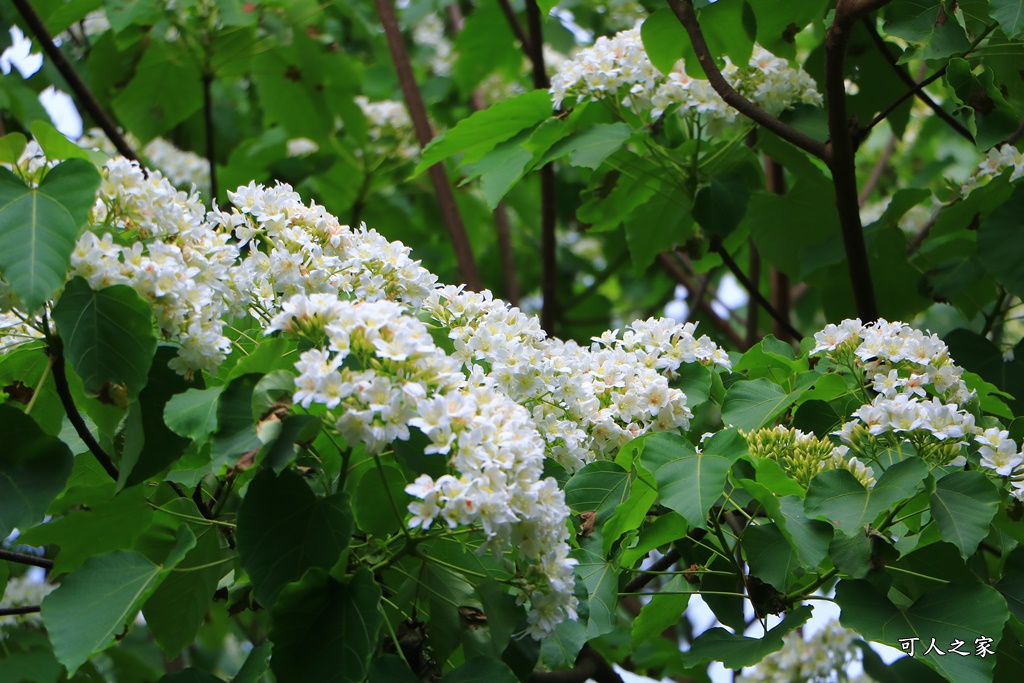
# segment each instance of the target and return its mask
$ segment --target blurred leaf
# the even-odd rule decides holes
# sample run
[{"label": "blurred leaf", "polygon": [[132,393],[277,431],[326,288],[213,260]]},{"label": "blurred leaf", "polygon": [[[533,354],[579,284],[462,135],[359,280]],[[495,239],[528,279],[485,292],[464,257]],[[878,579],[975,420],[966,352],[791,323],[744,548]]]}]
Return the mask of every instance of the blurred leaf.
[{"label": "blurred leaf", "polygon": [[956,546],[965,560],[974,553],[980,542],[988,536],[991,522],[1001,502],[1001,494],[984,473],[977,471],[955,471],[939,479],[930,497],[930,510],[944,540]]}]

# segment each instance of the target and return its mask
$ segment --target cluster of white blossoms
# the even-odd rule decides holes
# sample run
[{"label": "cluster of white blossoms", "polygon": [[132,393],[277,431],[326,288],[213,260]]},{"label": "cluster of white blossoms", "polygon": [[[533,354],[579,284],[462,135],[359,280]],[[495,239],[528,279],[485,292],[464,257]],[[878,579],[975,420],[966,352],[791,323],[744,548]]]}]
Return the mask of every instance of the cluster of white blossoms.
[{"label": "cluster of white blossoms", "polygon": [[[0,604],[0,608],[10,608],[34,606],[40,605],[44,597],[54,590],[55,586],[47,582],[35,579],[30,573],[19,577],[12,577],[7,581]],[[42,621],[39,612],[19,615],[0,616],[0,641],[3,640],[4,630],[8,627],[29,624],[35,626],[42,626]]]},{"label": "cluster of white blossoms", "polygon": [[841,626],[838,621],[830,621],[824,627],[805,639],[799,631],[793,631],[784,636],[784,644],[781,649],[767,656],[753,667],[746,668],[738,680],[742,683],[789,683],[797,680],[803,683],[824,683],[834,681],[846,681],[850,683],[867,683],[870,679],[862,675],[852,676],[848,670],[861,659],[861,652],[855,643],[861,639],[858,634]]},{"label": "cluster of white blossoms", "polygon": [[[651,62],[644,48],[639,27],[618,32],[611,38],[601,37],[590,47],[579,52],[574,59],[563,64],[551,80],[552,102],[557,109],[567,98],[577,103],[589,100],[613,100],[654,121],[671,108],[686,116],[698,115],[702,122],[732,122],[738,113],[726,104],[714,90],[709,81],[687,75],[684,60],[677,61],[668,75],[662,74]],[[819,105],[823,100],[812,78],[800,68],[793,68],[785,61],[756,44],[746,68],[735,65],[726,56],[722,74],[745,96],[772,114],[777,114],[798,103]]]},{"label": "cluster of white blossoms", "polygon": [[855,368],[862,373],[865,388],[870,388],[874,394],[871,402],[860,406],[837,434],[848,448],[863,453],[865,438],[892,434],[899,440],[909,440],[923,457],[929,457],[943,464],[963,464],[962,446],[977,443],[982,466],[1010,479],[1014,496],[1024,500],[1024,456],[1005,430],[978,427],[975,416],[964,407],[975,396],[962,379],[963,369],[955,365],[949,355],[947,346],[937,335],[924,333],[902,322],[889,322],[884,319],[865,325],[858,319],[847,319],[837,326],[831,324],[815,335],[815,345],[811,353],[823,352],[834,362]]},{"label": "cluster of white blossoms", "polygon": [[363,95],[354,98],[367,120],[369,140],[377,147],[377,153],[394,154],[404,159],[413,159],[419,154],[419,148],[412,138],[412,123],[404,103],[392,100],[371,101]]},{"label": "cluster of white blossoms", "polygon": [[412,308],[392,301],[348,301],[331,294],[297,295],[289,298],[267,328],[268,334],[281,330],[320,344],[300,355],[294,400],[305,407],[317,402],[336,412],[335,427],[349,444],[362,443],[371,455],[378,456],[390,442],[409,440],[412,426],[431,440],[424,453],[447,456],[451,472],[435,479],[423,473],[405,491],[417,500],[410,505],[410,528],[429,528],[439,517],[451,528],[480,524],[491,548],[499,552],[510,547],[525,564],[525,590],[530,599],[530,631],[540,638],[566,617],[575,618],[574,575],[567,542],[569,511],[555,479],[542,479],[544,444],[527,410],[502,393],[480,370],[465,376],[459,363],[435,345],[425,324],[412,315]]},{"label": "cluster of white blossoms", "polygon": [[694,324],[679,324],[670,319],[635,321],[620,338],[613,330],[594,340],[590,347],[546,337],[536,317],[528,316],[485,293],[466,292],[460,287],[449,286],[437,289],[424,305],[436,323],[450,330],[455,355],[466,367],[485,366],[488,374],[513,400],[529,408],[552,457],[571,472],[594,460],[609,456],[630,440],[649,431],[688,429],[691,415],[683,392],[670,386],[670,377],[682,364],[696,362],[730,368],[729,357],[706,336],[694,337]]},{"label": "cluster of white blossoms", "polygon": [[986,157],[981,163],[975,173],[964,182],[961,188],[961,193],[964,197],[977,188],[985,184],[992,179],[1001,175],[1008,169],[1012,169],[1009,180],[1012,182],[1024,176],[1024,153],[1019,152],[1016,147],[1010,144],[1004,144],[1001,146],[992,148],[988,150]]},{"label": "cluster of white blossoms", "polygon": [[412,32],[413,43],[419,49],[426,49],[430,52],[429,64],[431,71],[438,76],[445,76],[450,74],[454,61],[454,53],[452,44],[445,34],[445,28],[444,23],[436,13],[428,13],[413,27]]},{"label": "cluster of white blossoms", "polygon": [[[159,170],[167,180],[176,187],[186,190],[197,188],[205,193],[210,187],[210,170],[208,160],[191,151],[180,149],[163,138],[155,138],[140,149],[140,154],[147,162],[147,168]],[[80,147],[99,150],[114,158],[118,153],[116,148],[103,131],[97,128],[92,128],[76,141]],[[134,150],[139,147],[138,140],[129,133],[125,133],[125,140]]]}]

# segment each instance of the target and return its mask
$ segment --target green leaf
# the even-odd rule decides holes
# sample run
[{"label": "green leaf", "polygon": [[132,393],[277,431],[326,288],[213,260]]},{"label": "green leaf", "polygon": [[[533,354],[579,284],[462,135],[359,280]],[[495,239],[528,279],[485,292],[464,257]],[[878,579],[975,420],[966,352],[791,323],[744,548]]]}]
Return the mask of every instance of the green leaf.
[{"label": "green leaf", "polygon": [[138,484],[159,473],[177,460],[189,445],[189,440],[177,434],[168,428],[164,420],[164,411],[169,400],[194,386],[197,382],[187,380],[168,366],[168,362],[177,355],[177,348],[162,345],[156,352],[145,387],[140,393],[138,401],[131,403],[126,421],[128,427],[119,467],[121,477],[118,484],[130,486]]},{"label": "green leaf", "polygon": [[92,290],[85,279],[77,276],[68,284],[53,311],[53,316],[64,345],[64,355],[82,379],[86,393],[108,396],[116,393],[119,386],[124,388],[129,400],[134,400],[147,382],[148,374],[157,346],[154,334],[151,307],[128,285],[116,285],[97,291]]},{"label": "green leaf", "polygon": [[741,381],[733,384],[726,393],[722,409],[722,419],[725,424],[747,431],[752,431],[770,424],[780,413],[797,400],[799,394],[787,391],[782,387],[768,379],[763,378],[755,380]]},{"label": "green leaf", "polygon": [[898,0],[888,6],[886,12],[885,30],[887,34],[901,38],[918,47],[913,51],[913,59],[938,59],[947,58],[955,54],[966,52],[970,47],[970,43],[964,30],[956,20],[951,7],[946,7],[946,3],[933,0]]},{"label": "green leaf", "polygon": [[138,487],[125,490],[111,500],[96,504],[89,508],[74,509],[64,516],[28,530],[21,536],[21,542],[36,546],[56,545],[61,548],[56,558],[53,571],[55,575],[74,570],[92,556],[129,547],[150,525],[153,519],[153,511],[146,501],[144,488]]},{"label": "green leaf", "polygon": [[232,681],[232,683],[259,683],[269,667],[269,661],[272,651],[273,645],[270,641],[266,641],[253,649]]},{"label": "green leaf", "polygon": [[565,485],[565,500],[571,511],[577,514],[588,512],[596,512],[595,528],[601,528],[616,510],[630,496],[630,474],[614,462],[596,461],[579,470]]},{"label": "green leaf", "polygon": [[[120,121],[139,138],[145,142],[169,130],[199,110],[203,103],[202,80],[196,62],[188,50],[183,50],[171,43],[156,41],[150,43],[136,69],[133,78],[112,101],[112,106]],[[173,89],[166,86],[170,83],[176,84]]]},{"label": "green leaf", "polygon": [[825,0],[804,0],[799,3],[794,3],[789,0],[758,0],[749,3],[756,19],[756,38],[761,45],[773,53],[791,60],[796,57],[796,35],[814,21],[822,17],[826,4]]},{"label": "green leaf", "polygon": [[0,137],[0,163],[15,165],[27,144],[27,140],[23,134],[15,132]]},{"label": "green leaf", "polygon": [[212,452],[216,469],[225,464],[233,465],[235,458],[249,451],[260,449],[263,445],[257,436],[255,419],[252,406],[254,389],[262,377],[257,374],[245,374],[234,379],[225,386],[218,399],[217,410],[217,427],[212,440]]},{"label": "green leaf", "polygon": [[312,415],[289,415],[282,421],[279,434],[262,452],[258,462],[263,465],[271,468],[275,473],[279,473],[290,465],[295,459],[298,454],[297,444],[310,444],[320,432],[322,423],[320,418]]},{"label": "green leaf", "polygon": [[603,541],[602,550],[603,554],[607,555],[613,544],[627,532],[639,528],[644,521],[651,507],[657,499],[657,486],[651,475],[645,470],[632,481],[629,497],[614,509],[613,513],[600,528]]},{"label": "green leaf", "polygon": [[182,650],[193,642],[206,617],[220,578],[231,568],[224,562],[218,534],[214,527],[207,526],[198,537],[196,546],[187,553],[174,572],[170,573],[145,603],[142,610],[149,630],[169,660],[176,658]]},{"label": "green leaf", "polygon": [[774,489],[748,479],[739,479],[738,483],[760,503],[764,506],[770,517],[794,546],[804,567],[816,567],[824,560],[828,553],[829,544],[833,537],[833,529],[831,525],[822,521],[809,519],[804,512],[804,501],[798,496],[780,496]]},{"label": "green leaf", "polygon": [[726,668],[737,669],[752,665],[760,661],[766,656],[781,649],[783,645],[783,636],[806,623],[811,614],[811,607],[803,606],[787,613],[783,620],[759,639],[733,634],[720,627],[709,629],[695,639],[689,651],[683,656],[687,666],[694,666],[712,661],[720,661]]},{"label": "green leaf", "polygon": [[[973,654],[976,638],[993,638],[992,651],[998,646],[1009,613],[1004,599],[996,590],[986,585],[954,583],[941,586],[925,593],[909,607],[897,607],[866,580],[844,581],[836,587],[836,602],[842,610],[840,620],[843,626],[855,630],[867,639],[901,648],[900,640],[915,638],[915,658],[936,670],[948,680],[960,683],[991,682],[995,657],[980,657]],[[954,640],[962,641],[969,656],[958,656],[947,651]],[[923,655],[933,640],[946,655],[939,656],[934,653]]]},{"label": "green leaf", "polygon": [[421,683],[420,679],[414,674],[404,660],[398,655],[385,654],[374,658],[371,664],[368,679],[369,683]]},{"label": "green leaf", "polygon": [[998,206],[979,226],[977,236],[977,254],[986,271],[999,283],[1016,296],[1024,296],[1024,273],[1019,266],[1024,258],[1024,247],[1017,238],[1019,231],[1019,218],[1024,208],[1024,188],[1018,187],[1008,201]]},{"label": "green leaf", "polygon": [[499,660],[486,657],[474,657],[453,670],[442,679],[442,683],[518,683],[518,679],[510,668],[504,663]]},{"label": "green leaf", "polygon": [[769,523],[748,527],[743,536],[743,548],[752,574],[781,592],[787,591],[790,577],[794,575],[801,565],[796,551],[776,524]]},{"label": "green leaf", "polygon": [[569,555],[579,563],[574,568],[577,579],[582,582],[587,591],[586,599],[580,601],[587,608],[587,638],[594,638],[611,632],[617,623],[618,581],[617,567],[614,563],[608,562],[599,554],[601,541],[600,534],[596,533],[587,539],[583,546],[572,551]]},{"label": "green leaf", "polygon": [[930,511],[938,526],[942,539],[956,546],[965,560],[974,553],[981,541],[988,536],[991,522],[1000,505],[1001,497],[999,492],[986,475],[976,471],[955,471],[940,479],[930,497]]},{"label": "green leaf", "polygon": [[482,190],[488,207],[493,210],[514,184],[520,180],[530,169],[534,154],[522,146],[523,137],[517,137],[499,144],[468,169],[468,177],[480,177]]},{"label": "green leaf", "polygon": [[460,91],[467,97],[490,74],[499,69],[518,68],[522,60],[522,53],[499,3],[486,3],[477,7],[465,20],[463,27],[456,35],[453,47],[457,56],[452,69],[452,75]]},{"label": "green leaf", "polygon": [[156,585],[162,569],[138,553],[127,551],[116,551],[90,558],[79,569],[65,577],[60,586],[44,599],[42,605],[42,616],[58,659],[72,675],[93,653],[104,649],[112,643],[114,638],[134,617],[140,604]]},{"label": "green leaf", "polygon": [[840,469],[821,472],[812,479],[805,500],[805,512],[810,517],[824,518],[847,536],[853,536],[862,532],[864,525],[873,523],[882,511],[889,509],[898,502],[914,495],[920,483],[928,474],[928,467],[921,458],[912,457],[897,463],[888,468],[872,489],[868,491],[848,470]]},{"label": "green leaf", "polygon": [[1003,33],[1010,39],[1019,39],[1024,31],[1024,0],[989,0],[989,15],[998,22]]},{"label": "green leaf", "polygon": [[30,311],[34,311],[53,296],[65,281],[70,265],[70,259],[80,228],[85,222],[94,202],[101,176],[91,163],[78,159],[70,159],[51,169],[36,189],[30,189],[8,170],[0,168],[0,269],[5,280]]},{"label": "green leaf", "polygon": [[684,28],[670,8],[666,7],[661,7],[648,16],[644,21],[641,27],[641,36],[644,48],[652,64],[664,74],[670,73],[678,60],[682,58],[684,53],[683,46],[689,44],[689,39]]},{"label": "green leaf", "polygon": [[622,555],[620,562],[623,567],[633,567],[637,561],[646,556],[650,551],[682,538],[687,534],[688,527],[685,521],[678,513],[669,512],[658,516],[652,523],[645,525],[641,531],[636,545],[625,550]]},{"label": "green leaf", "polygon": [[270,471],[261,473],[251,482],[238,514],[237,541],[242,564],[251,577],[256,597],[265,608],[274,606],[281,591],[287,583],[299,580],[309,568],[330,569],[348,545],[352,530],[352,516],[345,494],[341,493],[322,499],[317,497],[302,478],[292,470],[286,470],[277,477]]},{"label": "green leaf", "polygon": [[543,640],[541,644],[541,661],[548,667],[552,669],[561,669],[572,668],[580,652],[588,639],[586,626],[580,621],[565,620],[556,626],[555,631]]},{"label": "green leaf", "polygon": [[698,190],[693,209],[694,220],[708,233],[724,238],[735,230],[746,215],[750,194],[750,183],[745,177],[737,173],[727,173],[713,176],[707,185]]},{"label": "green leaf", "polygon": [[631,638],[634,651],[641,644],[659,636],[669,628],[678,624],[687,606],[692,594],[697,592],[680,576],[675,576],[665,585],[664,592],[660,592],[644,605],[635,619],[631,631]]},{"label": "green leaf", "polygon": [[633,129],[625,122],[592,125],[555,144],[544,158],[545,163],[567,155],[571,165],[595,170],[612,154],[621,148],[634,133]]},{"label": "green leaf", "polygon": [[361,567],[346,584],[336,581],[323,570],[313,570],[299,583],[286,588],[274,610],[270,638],[274,645],[271,668],[279,683],[360,683],[369,672],[369,660],[377,644],[378,632],[382,623],[379,607],[382,592],[369,570]]},{"label": "green leaf", "polygon": [[30,128],[33,136],[48,160],[83,159],[96,164],[101,164],[109,157],[105,154],[81,147],[67,138],[49,122],[40,119],[32,122]]},{"label": "green leaf", "polygon": [[408,482],[401,469],[391,464],[382,464],[380,468],[374,467],[367,467],[353,484],[352,492],[352,510],[358,528],[383,538],[401,529],[404,523],[408,496],[404,490]]},{"label": "green leaf", "polygon": [[51,501],[64,490],[73,469],[73,456],[67,446],[58,439],[44,434],[32,418],[9,404],[0,404],[0,430],[5,436],[5,447],[0,450],[0,538],[6,538],[14,528],[26,529],[41,522]]},{"label": "green leaf", "polygon": [[218,429],[217,410],[220,397],[226,385],[205,389],[190,389],[171,398],[167,403],[164,410],[164,417],[167,427],[176,434],[197,441],[203,441]]},{"label": "green leaf", "polygon": [[414,172],[414,177],[435,164],[460,153],[465,153],[464,162],[477,161],[497,144],[511,138],[521,131],[540,122],[553,114],[550,96],[546,90],[534,90],[513,98],[501,101],[464,119],[443,134],[435,138],[423,151],[421,159]]},{"label": "green leaf", "polygon": [[660,192],[650,200],[643,203],[625,218],[625,228],[626,240],[634,268],[644,270],[653,262],[658,254],[670,249],[677,244],[684,244],[694,235],[695,227],[690,211],[690,202],[688,196],[666,183],[660,183]]},{"label": "green leaf", "polygon": [[159,683],[224,683],[222,679],[211,674],[195,668],[190,667],[181,671],[168,674],[160,678]]}]

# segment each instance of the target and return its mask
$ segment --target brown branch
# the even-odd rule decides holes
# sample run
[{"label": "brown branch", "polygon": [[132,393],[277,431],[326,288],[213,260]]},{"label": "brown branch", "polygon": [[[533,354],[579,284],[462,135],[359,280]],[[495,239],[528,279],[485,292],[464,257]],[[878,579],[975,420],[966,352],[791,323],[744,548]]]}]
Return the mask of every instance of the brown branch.
[{"label": "brown branch", "polygon": [[827,31],[825,39],[825,94],[830,140],[829,144],[830,154],[827,162],[831,170],[836,197],[836,204],[849,274],[858,316],[864,320],[878,319],[878,311],[859,211],[855,158],[855,141],[856,123],[850,120],[847,115],[845,82],[845,56],[853,25],[866,13],[884,5],[889,0],[838,0],[833,22]]},{"label": "brown branch", "polygon": [[28,0],[11,0],[40,45],[43,50],[66,81],[81,106],[104,132],[121,155],[131,160],[138,161],[137,155],[121,134],[116,124],[101,106],[75,69],[55,44],[44,23]]},{"label": "brown branch", "polygon": [[599,652],[588,644],[583,646],[573,669],[567,671],[545,672],[535,672],[530,675],[529,683],[583,683],[591,678],[596,683],[623,683],[623,679]]},{"label": "brown branch", "polygon": [[681,556],[680,552],[673,547],[663,556],[657,560],[631,580],[627,582],[621,592],[627,594],[638,592],[649,584],[662,573],[669,569],[680,560]]},{"label": "brown branch", "polygon": [[[392,0],[374,0],[396,70],[403,96],[420,146],[424,149],[434,136],[427,115],[426,108],[416,81]],[[430,167],[429,173],[442,216],[454,250],[460,275],[467,287],[472,290],[482,290],[482,285],[472,250],[445,168],[441,162]]]},{"label": "brown branch", "polygon": [[[557,258],[557,237],[556,233],[557,211],[554,169],[553,163],[548,163],[540,169],[541,201],[541,256],[542,276],[541,289],[543,300],[541,315],[541,327],[549,334],[554,334],[559,314],[557,295],[558,291]],[[533,86],[537,89],[547,89],[550,85],[545,69],[543,53],[543,40],[542,15],[536,0],[527,0],[525,4],[529,36],[528,51],[532,67]]]},{"label": "brown branch", "polygon": [[61,402],[70,421],[76,432],[102,467],[114,481],[119,481],[119,472],[111,458],[104,450],[92,434],[75,404],[68,383],[62,345],[59,340],[53,339],[48,350],[52,363],[52,369],[55,387]]},{"label": "brown branch", "polygon": [[[772,304],[782,318],[788,322],[791,318],[791,295],[789,279],[785,274],[773,268],[770,274]],[[780,196],[786,194],[785,176],[783,166],[770,157],[766,156],[764,162],[766,185],[768,191]],[[773,332],[778,339],[789,342],[793,340],[788,333],[785,325],[773,320]]]},{"label": "brown branch", "polygon": [[698,295],[698,288],[670,253],[665,252],[657,255],[657,261],[667,273],[687,290],[691,302],[696,302],[692,307],[699,309],[705,318],[714,326],[717,331],[737,349],[742,350],[746,349],[744,341],[735,328],[718,314],[707,300]]},{"label": "brown branch", "polygon": [[522,26],[515,11],[508,0],[498,0],[499,5],[505,15],[508,23],[515,36],[519,41],[523,50],[532,63],[532,52],[530,40],[524,31]]},{"label": "brown branch", "polygon": [[755,301],[778,323],[795,339],[802,339],[803,335],[785,318],[773,306],[761,293],[757,284],[751,281],[719,241],[712,241],[711,249],[721,257],[725,265],[747,291],[750,297]]},{"label": "brown branch", "polygon": [[918,84],[908,71],[899,65],[894,55],[889,51],[888,46],[879,33],[874,21],[869,17],[864,17],[863,22],[872,40],[887,62],[904,84],[943,121],[952,128],[955,132],[971,142],[975,142],[973,135],[948,112],[937,103],[922,89],[918,88]]},{"label": "brown branch", "polygon": [[667,0],[670,7],[686,30],[699,61],[712,87],[725,102],[745,116],[797,147],[822,160],[828,161],[829,149],[825,144],[787,125],[746,98],[733,88],[723,76],[708,48],[693,6],[692,0]]},{"label": "brown branch", "polygon": [[54,564],[53,560],[26,554],[0,549],[0,560],[4,560],[20,564],[38,567],[49,570],[53,568]]},{"label": "brown branch", "polygon": [[209,166],[210,184],[209,188],[211,205],[215,206],[217,202],[218,189],[216,163],[216,149],[213,113],[212,92],[213,74],[204,74],[202,79],[204,120],[206,139],[206,155]]},{"label": "brown branch", "polygon": [[[504,288],[504,299],[512,305],[518,307],[520,303],[520,295],[511,237],[511,230],[507,206],[504,201],[499,201],[493,212],[494,217],[498,252],[502,268],[502,273]],[[464,18],[458,3],[452,3],[447,8],[449,19],[456,34],[464,28]],[[487,108],[487,102],[479,89],[474,89],[471,94],[470,98],[472,107],[476,112]]]},{"label": "brown branch", "polygon": [[33,606],[27,606],[7,608],[0,608],[0,617],[24,615],[36,613],[40,612],[40,606],[35,605]]},{"label": "brown branch", "polygon": [[[759,340],[758,321],[758,307],[748,304],[747,311],[745,337],[745,342],[748,347],[752,347]],[[749,249],[748,268],[750,280],[754,283],[759,283],[761,275],[761,260],[757,249],[752,239],[749,242]]]},{"label": "brown branch", "polygon": [[[897,108],[903,104],[906,100],[923,91],[923,89],[943,76],[946,70],[945,65],[934,74],[914,85],[881,111],[867,124],[858,128],[853,137],[854,146],[864,139],[873,128],[884,120]],[[844,85],[844,96],[845,94],[845,83]]]},{"label": "brown branch", "polygon": [[858,203],[861,207],[867,202],[881,178],[895,150],[897,139],[896,135],[891,135],[888,140],[879,158],[873,168],[867,180],[861,189],[858,198]]}]

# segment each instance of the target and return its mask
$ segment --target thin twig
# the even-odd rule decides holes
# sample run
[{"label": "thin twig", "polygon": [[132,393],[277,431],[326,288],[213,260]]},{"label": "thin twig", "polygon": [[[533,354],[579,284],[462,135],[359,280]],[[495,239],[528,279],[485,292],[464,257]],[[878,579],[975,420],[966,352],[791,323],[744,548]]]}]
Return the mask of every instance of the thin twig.
[{"label": "thin twig", "polygon": [[[745,342],[748,347],[752,347],[759,340],[758,321],[758,306],[748,305],[747,310],[745,337]],[[752,282],[759,287],[761,271],[761,260],[757,249],[752,239],[749,239],[749,252],[748,265],[749,277]]]},{"label": "thin twig", "polygon": [[[917,82],[911,76],[908,71],[899,65],[894,55],[889,51],[888,46],[879,33],[875,24],[871,17],[864,17],[863,22],[872,40],[887,62],[901,80],[911,89],[917,88]],[[974,144],[975,140],[972,134],[948,112],[937,103],[922,89],[915,89],[913,93],[924,103],[943,121],[948,125],[958,134]]]},{"label": "thin twig", "polygon": [[865,138],[870,131],[877,125],[887,118],[890,114],[907,100],[919,93],[926,87],[939,79],[945,74],[946,66],[944,66],[927,78],[915,84],[882,110],[866,125],[859,127],[854,136],[854,142],[858,143]]},{"label": "thin twig", "polygon": [[48,352],[53,362],[52,366],[55,388],[67,415],[76,432],[102,467],[114,481],[119,481],[119,472],[111,458],[99,444],[84,421],[74,402],[68,383],[62,345],[58,340],[53,340]]},{"label": "thin twig", "polygon": [[[541,200],[541,255],[542,277],[541,289],[543,300],[541,315],[541,327],[549,334],[554,334],[559,315],[558,301],[557,248],[556,226],[557,218],[557,198],[555,188],[554,166],[552,161],[540,169]],[[542,15],[536,0],[527,0],[525,4],[529,37],[528,47],[532,70],[533,85],[535,89],[547,89],[550,84],[545,69],[543,47]]]},{"label": "thin twig", "polygon": [[213,112],[212,92],[213,74],[205,74],[202,79],[203,89],[203,103],[206,140],[206,155],[209,166],[210,186],[210,200],[212,205],[216,205],[218,193],[216,162],[216,151]]},{"label": "thin twig", "polygon": [[691,0],[667,0],[670,7],[686,30],[699,61],[712,87],[726,103],[754,122],[761,125],[781,138],[816,157],[827,161],[829,154],[828,147],[823,143],[787,125],[746,98],[733,88],[723,76],[714,59],[706,43]]},{"label": "thin twig", "polygon": [[711,246],[712,250],[721,257],[725,265],[747,291],[750,297],[756,301],[772,318],[786,329],[787,333],[796,339],[802,339],[803,335],[785,318],[773,306],[759,291],[759,287],[755,285],[739,267],[719,241],[714,241]]},{"label": "thin twig", "polygon": [[39,613],[41,609],[37,604],[32,606],[27,606],[7,608],[0,608],[0,617],[24,615],[36,613]]},{"label": "thin twig", "polygon": [[[405,102],[420,146],[424,149],[434,137],[423,100],[413,71],[392,0],[375,0],[376,8],[383,27]],[[481,290],[482,285],[473,253],[444,165],[440,163],[430,166],[429,173],[440,210],[454,250],[461,278],[470,290]]]},{"label": "thin twig", "polygon": [[858,199],[858,204],[862,207],[870,197],[884,173],[895,150],[897,139],[896,135],[890,135],[886,145],[873,168],[867,180],[861,189]]},{"label": "thin twig", "polygon": [[641,590],[658,577],[659,573],[666,571],[679,561],[681,557],[680,552],[673,547],[663,556],[657,560],[626,584],[621,592],[626,593],[633,593]]},{"label": "thin twig", "polygon": [[714,326],[717,331],[737,349],[742,350],[746,349],[744,341],[735,328],[718,314],[707,300],[702,296],[698,296],[698,289],[673,256],[667,252],[657,255],[657,261],[667,273],[687,290],[690,302],[695,302],[692,307],[700,310],[704,317]]},{"label": "thin twig", "polygon": [[0,549],[0,560],[4,560],[20,564],[38,567],[49,570],[53,568],[54,564],[53,560],[35,556],[2,549]]},{"label": "thin twig", "polygon": [[530,40],[524,31],[522,26],[515,11],[508,0],[498,0],[499,5],[506,17],[508,23],[515,36],[519,41],[523,50],[532,61],[532,52],[530,44]]},{"label": "thin twig", "polygon": [[120,154],[131,160],[138,161],[138,157],[133,149],[127,143],[113,120],[101,106],[74,68],[55,44],[44,23],[28,0],[11,0],[14,5],[48,57],[64,78],[81,106],[104,132]]},{"label": "thin twig", "polygon": [[531,674],[529,679],[530,683],[583,683],[588,680],[592,680],[596,683],[623,683],[623,679],[599,652],[586,643],[582,649],[576,661],[575,667],[569,671],[546,672],[535,672]]},{"label": "thin twig", "polygon": [[[788,277],[785,273],[773,268],[770,274],[772,304],[784,320],[791,321],[791,291]],[[769,192],[781,196],[786,194],[785,174],[782,165],[770,157],[765,156],[764,163],[766,186]],[[788,332],[785,325],[773,320],[773,332],[778,339],[788,342],[793,341]]]},{"label": "thin twig", "polygon": [[864,320],[878,319],[878,311],[860,215],[855,162],[855,141],[856,123],[847,117],[845,78],[845,57],[853,25],[869,12],[885,5],[890,0],[838,0],[832,25],[827,30],[825,40],[825,92],[828,126],[830,136],[828,164],[831,170],[836,199],[836,204],[849,274],[858,315]]}]

